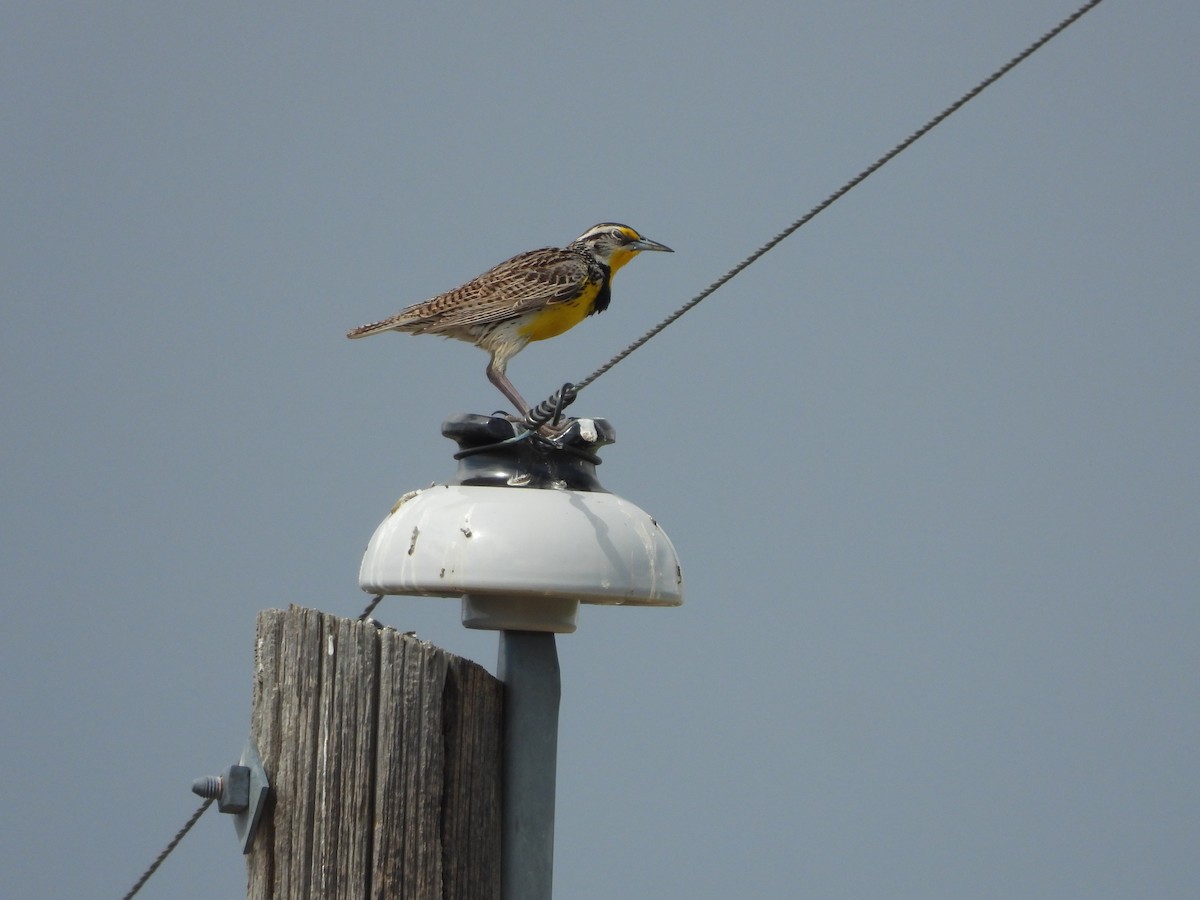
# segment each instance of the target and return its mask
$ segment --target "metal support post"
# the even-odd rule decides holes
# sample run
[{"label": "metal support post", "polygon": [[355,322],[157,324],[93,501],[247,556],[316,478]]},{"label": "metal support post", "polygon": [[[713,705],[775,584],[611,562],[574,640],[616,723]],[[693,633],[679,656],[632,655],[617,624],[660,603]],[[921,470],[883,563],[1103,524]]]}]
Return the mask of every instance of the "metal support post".
[{"label": "metal support post", "polygon": [[550,900],[552,893],[554,821],[558,718],[562,682],[553,632],[500,631],[498,677],[505,684],[504,707],[502,854],[502,895],[505,900]]}]

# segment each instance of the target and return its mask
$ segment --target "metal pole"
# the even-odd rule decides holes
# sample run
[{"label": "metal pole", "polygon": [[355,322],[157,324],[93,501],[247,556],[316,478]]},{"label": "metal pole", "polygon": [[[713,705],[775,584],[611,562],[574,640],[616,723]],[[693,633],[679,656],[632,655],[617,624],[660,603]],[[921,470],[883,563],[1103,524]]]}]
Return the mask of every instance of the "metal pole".
[{"label": "metal pole", "polygon": [[500,631],[498,677],[505,684],[504,707],[502,854],[502,897],[506,900],[550,900],[552,893],[553,845],[558,716],[561,691],[561,677],[553,632]]}]

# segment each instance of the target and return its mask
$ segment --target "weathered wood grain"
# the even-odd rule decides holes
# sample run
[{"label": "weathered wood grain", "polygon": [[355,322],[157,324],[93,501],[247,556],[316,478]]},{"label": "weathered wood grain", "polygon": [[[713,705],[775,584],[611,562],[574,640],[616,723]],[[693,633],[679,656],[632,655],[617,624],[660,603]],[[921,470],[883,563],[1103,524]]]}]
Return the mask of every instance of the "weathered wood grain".
[{"label": "weathered wood grain", "polygon": [[502,685],[482,668],[417,639],[389,629],[293,606],[286,611],[266,610],[258,616],[251,730],[272,783],[273,799],[248,856],[248,895],[252,900],[316,898],[499,898],[500,869]]}]

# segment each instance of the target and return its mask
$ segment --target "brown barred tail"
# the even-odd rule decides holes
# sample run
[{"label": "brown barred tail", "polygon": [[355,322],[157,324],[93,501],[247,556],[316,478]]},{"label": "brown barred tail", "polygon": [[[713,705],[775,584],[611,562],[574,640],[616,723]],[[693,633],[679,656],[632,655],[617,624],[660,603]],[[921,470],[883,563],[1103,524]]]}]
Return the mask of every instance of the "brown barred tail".
[{"label": "brown barred tail", "polygon": [[389,319],[378,322],[363,325],[356,328],[347,333],[347,337],[351,339],[356,339],[389,330],[395,327],[395,319]]}]

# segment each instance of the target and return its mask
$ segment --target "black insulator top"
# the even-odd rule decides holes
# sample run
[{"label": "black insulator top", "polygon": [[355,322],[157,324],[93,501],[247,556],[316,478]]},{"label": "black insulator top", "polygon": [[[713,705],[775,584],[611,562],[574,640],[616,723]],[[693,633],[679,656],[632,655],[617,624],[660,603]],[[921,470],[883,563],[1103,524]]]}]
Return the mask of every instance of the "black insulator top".
[{"label": "black insulator top", "polygon": [[474,414],[458,414],[443,422],[442,433],[459,444],[457,473],[448,483],[461,485],[559,489],[596,492],[607,492],[596,478],[595,469],[602,461],[596,454],[599,448],[615,442],[615,430],[606,419],[572,419],[565,432],[551,440],[504,416],[486,416]]}]

